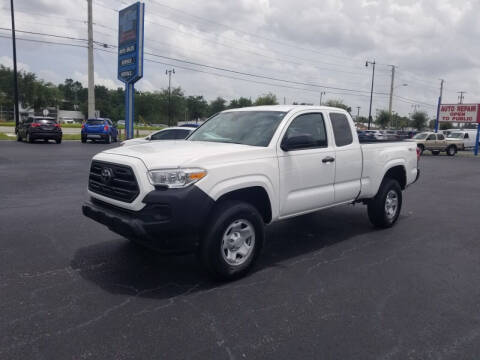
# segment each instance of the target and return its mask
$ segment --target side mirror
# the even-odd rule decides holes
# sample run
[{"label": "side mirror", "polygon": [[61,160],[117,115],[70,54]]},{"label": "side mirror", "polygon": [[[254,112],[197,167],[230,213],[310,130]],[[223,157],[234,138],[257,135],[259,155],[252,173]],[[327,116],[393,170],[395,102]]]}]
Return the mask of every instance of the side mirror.
[{"label": "side mirror", "polygon": [[308,135],[296,135],[298,136],[294,136],[286,138],[282,141],[281,148],[284,151],[289,151],[309,148],[317,145],[315,140],[312,136]]},{"label": "side mirror", "polygon": [[151,136],[150,135],[145,138],[145,139],[149,141],[151,141]]}]

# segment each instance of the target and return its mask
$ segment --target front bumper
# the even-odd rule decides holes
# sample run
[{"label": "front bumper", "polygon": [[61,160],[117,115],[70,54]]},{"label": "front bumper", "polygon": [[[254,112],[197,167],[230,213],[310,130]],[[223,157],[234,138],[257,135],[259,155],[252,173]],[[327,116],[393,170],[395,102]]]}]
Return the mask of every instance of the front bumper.
[{"label": "front bumper", "polygon": [[159,251],[166,252],[185,252],[194,251],[198,246],[202,230],[214,203],[212,199],[196,186],[191,186],[184,189],[177,189],[155,190],[147,194],[143,200],[145,207],[139,211],[130,211],[93,199],[83,204],[82,209],[84,215],[106,226],[112,231],[127,238]]}]

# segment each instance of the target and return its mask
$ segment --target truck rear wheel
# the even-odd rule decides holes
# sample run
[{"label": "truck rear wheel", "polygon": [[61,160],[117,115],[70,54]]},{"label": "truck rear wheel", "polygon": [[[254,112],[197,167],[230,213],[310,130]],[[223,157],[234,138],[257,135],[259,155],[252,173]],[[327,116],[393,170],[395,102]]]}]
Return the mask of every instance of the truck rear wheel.
[{"label": "truck rear wheel", "polygon": [[219,203],[213,211],[210,223],[207,224],[206,231],[203,237],[199,255],[203,264],[211,275],[215,278],[221,280],[232,280],[244,276],[252,267],[257,259],[264,242],[264,225],[263,220],[256,208],[249,204],[244,202],[234,200],[230,200]]},{"label": "truck rear wheel", "polygon": [[385,178],[383,181],[377,194],[374,198],[369,201],[368,206],[368,215],[369,219],[374,226],[381,228],[388,228],[394,225],[398,218],[401,210],[402,202],[402,192],[398,181],[390,178]]},{"label": "truck rear wheel", "polygon": [[451,145],[447,148],[447,152],[446,150],[448,156],[454,156],[456,154],[457,150],[456,146],[455,145]]}]

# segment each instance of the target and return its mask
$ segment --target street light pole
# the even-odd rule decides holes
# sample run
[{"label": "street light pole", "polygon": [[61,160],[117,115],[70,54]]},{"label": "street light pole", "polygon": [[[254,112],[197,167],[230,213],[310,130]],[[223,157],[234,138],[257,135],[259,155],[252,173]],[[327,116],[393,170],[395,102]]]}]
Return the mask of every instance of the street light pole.
[{"label": "street light pole", "polygon": [[94,69],[93,39],[93,23],[92,4],[92,0],[88,0],[88,118],[95,118],[95,106]]},{"label": "street light pole", "polygon": [[368,129],[370,129],[371,125],[372,118],[371,113],[372,108],[373,92],[374,85],[375,67],[376,63],[375,60],[372,62],[368,61],[367,60],[365,65],[367,68],[370,63],[373,67],[372,74],[371,93],[370,96],[369,115],[368,122]]},{"label": "street light pole", "polygon": [[442,99],[443,94],[444,80],[442,79],[440,79],[441,83],[440,88],[440,94],[438,99],[437,112],[435,126],[435,133],[437,133],[439,128],[439,120],[440,110]]},{"label": "street light pole", "polygon": [[17,133],[19,124],[19,106],[18,83],[17,65],[16,50],[16,40],[15,31],[14,8],[14,4],[13,0],[11,0],[11,12],[12,34],[13,60],[14,74],[13,84],[14,86],[14,99],[15,133]]},{"label": "street light pole", "polygon": [[389,114],[391,117],[392,113],[392,106],[393,98],[394,84],[395,72],[396,66],[394,65],[390,65],[391,67],[392,72],[391,75],[391,84],[389,100]]},{"label": "street light pole", "polygon": [[168,126],[171,126],[171,79],[172,73],[175,74],[175,69],[170,69],[172,70],[166,70],[165,74],[168,74],[169,78],[168,95]]},{"label": "street light pole", "polygon": [[321,107],[322,103],[322,98],[324,94],[325,96],[326,92],[322,91],[321,93],[320,91],[320,103],[319,103]]}]

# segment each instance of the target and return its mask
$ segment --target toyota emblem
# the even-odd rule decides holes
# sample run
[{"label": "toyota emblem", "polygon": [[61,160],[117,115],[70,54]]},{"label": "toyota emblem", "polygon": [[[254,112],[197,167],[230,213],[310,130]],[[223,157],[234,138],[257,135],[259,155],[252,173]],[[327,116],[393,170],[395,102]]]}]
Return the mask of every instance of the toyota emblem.
[{"label": "toyota emblem", "polygon": [[101,170],[101,174],[102,182],[106,184],[110,183],[111,179],[112,179],[113,175],[112,169],[108,168],[104,168]]}]

